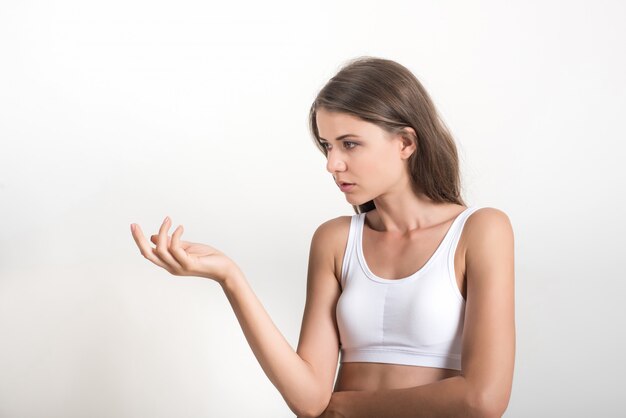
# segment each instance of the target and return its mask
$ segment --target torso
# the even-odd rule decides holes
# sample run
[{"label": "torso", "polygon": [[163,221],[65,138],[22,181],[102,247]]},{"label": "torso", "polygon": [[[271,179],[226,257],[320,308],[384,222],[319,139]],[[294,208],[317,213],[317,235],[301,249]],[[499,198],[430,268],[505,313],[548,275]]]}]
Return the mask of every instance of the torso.
[{"label": "torso", "polygon": [[[367,214],[363,231],[363,240],[362,247],[366,262],[372,272],[381,278],[392,279],[407,277],[425,265],[437,248],[455,219],[466,207],[459,205],[450,205],[444,210],[451,214],[446,217],[446,221],[425,229],[410,232],[410,236],[395,236],[370,228],[370,221],[377,215],[373,212]],[[459,370],[380,363],[347,362],[340,365],[334,391],[390,389],[411,387],[430,383],[460,374]],[[467,236],[463,233],[460,237],[454,260],[455,272],[457,284],[464,298],[466,297],[465,258]],[[345,239],[339,246],[342,250],[336,252],[335,276],[340,280],[343,256],[350,224],[350,217],[344,217]]]},{"label": "torso", "polygon": [[335,383],[334,391],[359,391],[383,389],[398,389],[418,386],[438,381],[442,379],[459,375],[460,371],[456,370],[428,367],[378,363],[352,362],[341,363],[338,373],[337,379]]}]

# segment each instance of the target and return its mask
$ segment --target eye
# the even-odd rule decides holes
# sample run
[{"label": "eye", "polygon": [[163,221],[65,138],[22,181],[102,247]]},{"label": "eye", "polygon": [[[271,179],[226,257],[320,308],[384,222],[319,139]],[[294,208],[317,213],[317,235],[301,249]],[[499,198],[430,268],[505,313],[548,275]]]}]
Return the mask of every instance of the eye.
[{"label": "eye", "polygon": [[[345,149],[351,149],[355,148],[358,144],[354,142],[348,141],[342,141],[342,143]],[[333,146],[329,143],[327,142],[320,142],[321,147],[327,150],[331,148]]]}]

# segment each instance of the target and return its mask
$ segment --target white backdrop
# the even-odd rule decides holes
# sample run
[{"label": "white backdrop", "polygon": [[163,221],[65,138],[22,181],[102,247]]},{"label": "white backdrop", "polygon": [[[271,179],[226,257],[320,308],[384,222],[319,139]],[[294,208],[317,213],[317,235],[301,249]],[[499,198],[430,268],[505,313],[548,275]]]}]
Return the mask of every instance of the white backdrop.
[{"label": "white backdrop", "polygon": [[624,332],[624,234],[624,144],[626,4],[619,1],[444,1],[254,2],[213,5],[204,1],[113,0],[109,2],[1,0],[0,9],[0,418],[267,417],[293,416],[256,361],[219,286],[207,279],[172,276],[142,258],[131,237],[129,223],[138,222],[147,234],[155,233],[165,215],[186,227],[183,239],[212,244],[236,260],[276,324],[295,348],[304,304],[308,250],[312,232],[326,219],[354,213],[326,171],[324,156],[314,147],[307,126],[308,108],[319,89],[347,60],[364,54],[393,59],[410,68],[427,88],[456,139],[461,157],[464,197],[469,205],[495,206],[508,214],[515,230],[517,353],[513,394],[505,417],[609,417],[622,416]]}]

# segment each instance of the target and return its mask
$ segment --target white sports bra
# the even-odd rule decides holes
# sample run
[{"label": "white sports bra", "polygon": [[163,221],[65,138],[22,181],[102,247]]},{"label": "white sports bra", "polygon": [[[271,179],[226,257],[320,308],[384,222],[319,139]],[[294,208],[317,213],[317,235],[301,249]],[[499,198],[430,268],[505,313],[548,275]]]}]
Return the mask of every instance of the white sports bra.
[{"label": "white sports bra", "polygon": [[373,274],[365,262],[362,246],[362,236],[365,213],[357,214],[352,216],[347,245],[343,260],[341,282],[342,291],[336,307],[336,312],[341,348],[341,362],[372,362],[434,367],[461,370],[461,340],[464,322],[465,302],[458,288],[454,267],[454,258],[457,245],[466,220],[478,207],[469,207],[457,216],[435,252],[422,268],[408,277],[397,279],[384,279]]}]

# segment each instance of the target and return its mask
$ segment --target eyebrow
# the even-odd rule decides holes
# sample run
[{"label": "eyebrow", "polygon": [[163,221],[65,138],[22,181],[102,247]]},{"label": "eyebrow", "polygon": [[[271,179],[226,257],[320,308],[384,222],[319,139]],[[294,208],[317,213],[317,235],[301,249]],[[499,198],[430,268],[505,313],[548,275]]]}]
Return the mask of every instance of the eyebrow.
[{"label": "eyebrow", "polygon": [[[336,138],[336,141],[340,141],[346,139],[344,138],[352,137],[359,138],[358,135],[350,134],[345,134]],[[329,141],[325,139],[320,136],[319,139],[327,142]]]}]

